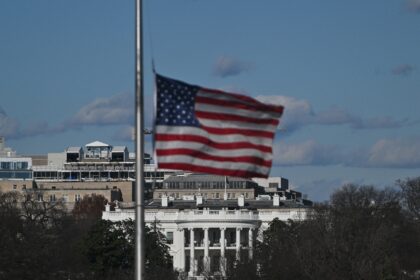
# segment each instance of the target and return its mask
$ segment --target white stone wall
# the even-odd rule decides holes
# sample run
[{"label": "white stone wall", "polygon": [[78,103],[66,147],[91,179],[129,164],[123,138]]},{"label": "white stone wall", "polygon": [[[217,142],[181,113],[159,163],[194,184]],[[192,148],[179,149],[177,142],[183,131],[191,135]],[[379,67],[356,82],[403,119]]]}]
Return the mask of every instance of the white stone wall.
[{"label": "white stone wall", "polygon": [[[283,221],[292,220],[301,220],[306,218],[307,208],[276,208],[260,209],[257,211],[250,211],[245,209],[239,210],[214,210],[206,209],[202,210],[192,209],[187,209],[183,210],[167,208],[145,209],[145,222],[149,225],[157,221],[158,226],[162,233],[173,232],[173,244],[170,245],[170,253],[173,257],[174,263],[174,268],[181,271],[185,271],[185,259],[186,253],[191,254],[197,250],[204,250],[208,256],[209,249],[213,252],[219,252],[223,258],[225,250],[236,250],[237,256],[241,248],[240,241],[236,241],[236,245],[232,247],[225,246],[221,243],[209,248],[204,240],[204,245],[198,244],[191,247],[185,247],[185,231],[197,230],[220,229],[221,231],[227,229],[236,229],[236,231],[252,231],[252,233],[247,233],[249,238],[250,235],[260,239],[264,230],[268,228],[270,222],[276,218]],[[118,209],[115,211],[104,211],[102,218],[106,220],[117,221],[136,218],[134,209]],[[197,276],[194,266],[190,267],[189,276]],[[252,240],[245,249],[249,251],[253,250]],[[235,239],[238,240],[238,232]],[[222,237],[225,234],[221,233]]]}]

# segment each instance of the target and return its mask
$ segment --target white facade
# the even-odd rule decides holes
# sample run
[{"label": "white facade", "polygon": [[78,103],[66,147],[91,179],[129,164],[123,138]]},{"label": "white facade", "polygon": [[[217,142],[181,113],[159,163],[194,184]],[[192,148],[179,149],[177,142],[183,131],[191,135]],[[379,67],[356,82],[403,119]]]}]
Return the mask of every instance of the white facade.
[{"label": "white facade", "polygon": [[[170,248],[170,253],[173,257],[174,270],[188,272],[188,276],[211,275],[217,274],[225,275],[229,257],[235,259],[244,258],[252,258],[256,238],[261,238],[263,231],[268,228],[269,223],[276,218],[285,221],[290,220],[301,220],[305,218],[308,208],[291,203],[286,207],[284,203],[280,203],[276,196],[272,201],[245,201],[244,206],[234,205],[222,201],[200,204],[202,198],[195,201],[170,201],[165,198],[148,205],[145,210],[145,222],[149,225],[157,222],[159,228],[167,237]],[[135,218],[135,209],[117,209],[111,212],[108,207],[103,213],[103,220],[118,221]]]}]

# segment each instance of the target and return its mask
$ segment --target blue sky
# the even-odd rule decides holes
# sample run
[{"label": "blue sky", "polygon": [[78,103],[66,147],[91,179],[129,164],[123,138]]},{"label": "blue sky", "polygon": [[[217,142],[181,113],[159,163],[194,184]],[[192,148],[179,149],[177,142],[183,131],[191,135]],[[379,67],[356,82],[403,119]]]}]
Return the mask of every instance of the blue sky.
[{"label": "blue sky", "polygon": [[[420,0],[285,1],[281,0],[248,1],[160,0],[144,0],[144,47],[146,123],[150,127],[153,85],[151,61],[154,57],[158,72],[190,83],[248,94],[267,102],[283,104],[286,108],[275,142],[275,161],[270,175],[288,177],[293,187],[306,193],[315,200],[326,200],[331,192],[345,183],[369,184],[392,186],[397,179],[418,176],[420,172],[420,29]],[[133,152],[131,133],[134,104],[134,1],[99,0],[39,0],[35,1],[0,1],[0,135],[6,136],[7,144],[21,154],[37,154],[62,151],[69,146],[77,146],[98,140],[114,145],[128,145]]]}]

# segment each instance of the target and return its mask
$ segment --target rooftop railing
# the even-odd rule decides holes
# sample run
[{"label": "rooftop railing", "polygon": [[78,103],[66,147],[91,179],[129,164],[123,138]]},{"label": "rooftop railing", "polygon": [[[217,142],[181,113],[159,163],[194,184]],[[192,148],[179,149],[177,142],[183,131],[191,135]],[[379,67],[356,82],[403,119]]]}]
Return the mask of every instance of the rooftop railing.
[{"label": "rooftop railing", "polygon": [[[300,220],[306,217],[306,209],[278,209],[254,211],[248,210],[212,210],[204,209],[204,210],[164,211],[158,210],[146,211],[145,216],[145,222],[152,222],[156,220],[161,221],[189,221],[193,222],[208,221],[217,221],[221,220],[234,222],[237,221],[259,221],[268,222],[276,218],[286,221],[289,219],[296,220]],[[126,209],[123,211],[117,211],[104,212],[103,218],[114,221],[126,219],[134,219],[134,209]]]}]

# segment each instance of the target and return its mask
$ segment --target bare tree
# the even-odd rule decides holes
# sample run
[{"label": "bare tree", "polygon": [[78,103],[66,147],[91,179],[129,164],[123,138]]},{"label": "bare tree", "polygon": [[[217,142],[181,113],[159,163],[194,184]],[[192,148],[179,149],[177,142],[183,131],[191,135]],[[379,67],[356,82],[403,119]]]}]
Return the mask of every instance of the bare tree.
[{"label": "bare tree", "polygon": [[411,215],[418,221],[420,221],[420,177],[416,177],[418,178],[411,178],[404,180],[399,180],[397,181],[397,185],[401,188],[403,197],[403,201],[404,205]]},{"label": "bare tree", "polygon": [[62,221],[62,219],[66,214],[66,209],[63,200],[60,199],[56,201],[45,201],[37,198],[43,193],[40,191],[29,191],[25,194],[21,195],[20,201],[21,213],[21,217],[26,224],[36,224],[45,228],[53,226],[58,226],[57,223]]},{"label": "bare tree", "polygon": [[351,280],[368,279],[415,279],[415,273],[420,267],[420,234],[413,220],[408,220],[401,206],[401,193],[394,189],[377,189],[371,186],[361,186],[349,184],[343,187],[332,195],[329,203],[315,205],[305,221],[298,222],[273,220],[264,234],[263,242],[257,245],[255,257],[255,266],[250,265],[238,266],[231,275],[231,279],[316,279],[347,279]]},{"label": "bare tree", "polygon": [[57,273],[57,269],[60,269],[60,258],[63,252],[60,252],[60,234],[63,230],[63,222],[66,215],[65,209],[60,201],[54,202],[37,201],[37,194],[33,192],[28,192],[24,195],[13,192],[0,195],[0,215],[1,219],[0,224],[9,228],[5,231],[1,230],[1,236],[0,240],[5,241],[0,252],[0,271],[5,279],[48,279]]},{"label": "bare tree", "polygon": [[108,202],[103,195],[98,195],[92,194],[94,195],[84,196],[81,200],[76,203],[72,211],[72,215],[78,220],[94,220],[96,221],[102,218],[102,213],[105,209],[105,206]]}]

